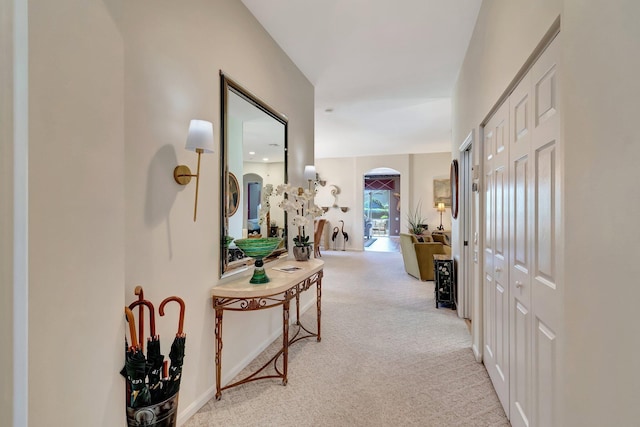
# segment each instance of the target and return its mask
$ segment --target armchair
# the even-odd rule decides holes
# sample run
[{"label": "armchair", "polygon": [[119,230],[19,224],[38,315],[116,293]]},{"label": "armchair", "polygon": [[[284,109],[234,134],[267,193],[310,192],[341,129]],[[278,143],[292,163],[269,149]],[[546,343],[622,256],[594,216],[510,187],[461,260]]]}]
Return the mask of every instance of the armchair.
[{"label": "armchair", "polygon": [[425,281],[434,281],[434,271],[433,254],[444,254],[451,255],[451,248],[439,242],[418,242],[416,236],[406,233],[400,233],[400,245],[406,272],[420,280]]}]

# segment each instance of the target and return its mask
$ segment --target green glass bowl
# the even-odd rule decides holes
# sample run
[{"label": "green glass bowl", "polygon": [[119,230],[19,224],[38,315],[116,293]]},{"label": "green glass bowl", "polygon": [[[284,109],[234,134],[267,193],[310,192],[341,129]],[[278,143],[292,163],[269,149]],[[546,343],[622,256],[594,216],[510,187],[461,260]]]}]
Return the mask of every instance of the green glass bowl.
[{"label": "green glass bowl", "polygon": [[254,258],[262,258],[271,254],[278,246],[282,240],[281,238],[273,237],[267,238],[257,238],[235,239],[234,243],[246,256]]},{"label": "green glass bowl", "polygon": [[267,256],[273,252],[281,242],[282,238],[273,237],[268,238],[257,238],[237,239],[233,241],[239,249],[247,256],[255,259],[253,275],[250,280],[250,283],[255,284],[261,284],[268,283],[270,280],[266,274],[262,258]]}]

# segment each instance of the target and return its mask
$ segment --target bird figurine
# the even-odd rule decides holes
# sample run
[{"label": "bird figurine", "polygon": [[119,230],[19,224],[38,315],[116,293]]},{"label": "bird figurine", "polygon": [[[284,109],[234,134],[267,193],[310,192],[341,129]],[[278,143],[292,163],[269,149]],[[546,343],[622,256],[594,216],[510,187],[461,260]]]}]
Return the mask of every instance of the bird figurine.
[{"label": "bird figurine", "polygon": [[346,250],[346,242],[347,242],[349,238],[348,233],[347,234],[344,230],[344,222],[345,221],[341,220],[338,222],[342,223],[341,230],[341,232],[343,236],[343,251]]},{"label": "bird figurine", "polygon": [[331,236],[331,238],[334,243],[334,250],[336,250],[336,245],[335,241],[337,236],[339,232],[339,228],[337,226],[333,228],[332,238]]}]

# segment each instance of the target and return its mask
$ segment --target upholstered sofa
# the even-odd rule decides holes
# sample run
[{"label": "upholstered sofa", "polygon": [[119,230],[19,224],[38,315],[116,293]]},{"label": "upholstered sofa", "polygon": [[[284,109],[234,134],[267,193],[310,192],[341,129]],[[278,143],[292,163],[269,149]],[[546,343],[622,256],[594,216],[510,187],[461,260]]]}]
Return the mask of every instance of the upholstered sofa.
[{"label": "upholstered sofa", "polygon": [[430,281],[434,280],[434,273],[433,254],[444,254],[451,255],[451,247],[438,242],[419,242],[414,235],[405,233],[400,233],[400,245],[406,272],[420,280],[425,281]]}]

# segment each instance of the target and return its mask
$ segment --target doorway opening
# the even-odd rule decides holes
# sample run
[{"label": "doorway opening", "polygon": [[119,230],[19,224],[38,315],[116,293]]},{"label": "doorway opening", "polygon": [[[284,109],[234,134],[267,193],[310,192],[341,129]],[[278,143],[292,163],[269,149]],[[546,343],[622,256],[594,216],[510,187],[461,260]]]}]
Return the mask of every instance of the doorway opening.
[{"label": "doorway opening", "polygon": [[261,191],[263,187],[263,179],[260,175],[253,173],[248,173],[243,176],[242,197],[243,201],[242,218],[242,228],[247,230],[248,235],[257,235],[261,234],[261,226],[259,218],[259,213],[261,201]]},{"label": "doorway opening", "polygon": [[461,248],[458,285],[458,312],[460,316],[471,321],[472,313],[472,305],[474,296],[472,292],[473,276],[473,271],[477,256],[477,239],[473,238],[475,230],[475,225],[474,216],[478,210],[475,204],[473,186],[473,131],[467,137],[460,147],[460,228],[459,228],[461,244]]},{"label": "doorway opening", "polygon": [[399,252],[400,210],[400,172],[387,168],[378,168],[367,172],[364,176],[363,207],[364,219],[364,251]]},{"label": "doorway opening", "polygon": [[364,211],[369,223],[369,234],[364,236],[366,240],[371,239],[373,237],[387,237],[389,233],[388,227],[390,214],[389,203],[391,196],[391,190],[365,190],[364,197]]}]

